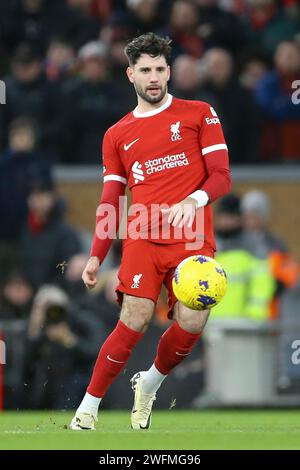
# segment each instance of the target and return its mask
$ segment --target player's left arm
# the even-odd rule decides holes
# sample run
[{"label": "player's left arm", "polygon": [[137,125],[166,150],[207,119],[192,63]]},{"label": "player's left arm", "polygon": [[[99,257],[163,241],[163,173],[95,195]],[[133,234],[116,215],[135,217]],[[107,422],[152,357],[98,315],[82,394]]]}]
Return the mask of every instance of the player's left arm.
[{"label": "player's left arm", "polygon": [[181,227],[184,225],[191,226],[195,217],[196,209],[203,207],[229,192],[231,187],[231,179],[230,175],[228,151],[220,121],[214,109],[205,103],[199,133],[199,142],[207,173],[207,178],[203,185],[197,190],[192,193],[186,198],[173,206],[170,210],[168,222],[174,226]]},{"label": "player's left arm", "polygon": [[207,172],[207,178],[201,188],[189,196],[198,198],[201,205],[201,195],[201,191],[205,192],[208,197],[207,203],[212,202],[228,193],[231,188],[231,178],[230,174],[228,150],[220,121],[214,109],[209,104],[205,103],[199,134],[199,142],[203,158]]}]

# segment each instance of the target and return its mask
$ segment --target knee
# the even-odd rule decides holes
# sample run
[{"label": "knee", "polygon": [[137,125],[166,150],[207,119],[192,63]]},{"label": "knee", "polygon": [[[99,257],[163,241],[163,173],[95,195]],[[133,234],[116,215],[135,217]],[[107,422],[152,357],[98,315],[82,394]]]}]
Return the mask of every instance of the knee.
[{"label": "knee", "polygon": [[180,326],[185,330],[191,333],[197,334],[202,332],[204,328],[208,318],[209,314],[209,310],[205,310],[203,311],[181,312],[182,313],[178,315],[177,320]]},{"label": "knee", "polygon": [[146,317],[137,316],[133,315],[129,317],[122,318],[122,314],[120,318],[127,327],[133,330],[141,333],[146,331],[149,325],[150,321],[150,319]]},{"label": "knee", "polygon": [[203,327],[202,323],[191,318],[187,319],[182,319],[182,318],[178,320],[178,322],[181,328],[190,333],[196,333],[194,334],[201,333],[203,329]]},{"label": "knee", "polygon": [[142,333],[146,331],[151,320],[154,310],[155,305],[154,302],[148,299],[137,298],[130,296],[125,295],[120,318],[123,323],[131,329],[138,332]]}]

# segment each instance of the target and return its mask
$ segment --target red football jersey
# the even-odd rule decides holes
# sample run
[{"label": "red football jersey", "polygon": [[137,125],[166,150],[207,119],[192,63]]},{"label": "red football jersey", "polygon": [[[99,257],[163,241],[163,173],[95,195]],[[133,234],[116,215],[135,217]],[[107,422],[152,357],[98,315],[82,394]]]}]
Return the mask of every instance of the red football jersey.
[{"label": "red football jersey", "polygon": [[[227,148],[220,122],[213,108],[206,102],[183,100],[168,95],[168,99],[160,108],[141,114],[135,110],[127,115],[106,131],[103,142],[103,170],[104,182],[111,180],[121,181],[128,185],[131,191],[133,205],[142,204],[150,209],[151,204],[166,204],[170,206],[184,199],[193,192],[202,188],[208,176],[205,159],[227,154]],[[212,207],[210,203],[204,209],[204,243],[215,249]],[[149,238],[160,243],[176,243],[173,236],[168,240],[149,236]],[[135,216],[128,218],[129,224]],[[182,242],[184,237],[177,241]]]}]

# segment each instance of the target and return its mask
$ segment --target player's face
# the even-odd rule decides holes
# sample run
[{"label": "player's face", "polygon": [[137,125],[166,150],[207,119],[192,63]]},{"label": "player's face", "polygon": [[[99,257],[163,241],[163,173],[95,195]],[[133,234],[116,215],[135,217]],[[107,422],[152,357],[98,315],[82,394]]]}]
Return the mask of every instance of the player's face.
[{"label": "player's face", "polygon": [[159,103],[165,96],[167,92],[167,83],[170,77],[170,69],[164,57],[163,56],[153,57],[146,54],[142,54],[138,61],[132,68],[128,66],[127,73],[128,77],[131,83],[133,83],[138,96],[145,101],[151,104]]}]

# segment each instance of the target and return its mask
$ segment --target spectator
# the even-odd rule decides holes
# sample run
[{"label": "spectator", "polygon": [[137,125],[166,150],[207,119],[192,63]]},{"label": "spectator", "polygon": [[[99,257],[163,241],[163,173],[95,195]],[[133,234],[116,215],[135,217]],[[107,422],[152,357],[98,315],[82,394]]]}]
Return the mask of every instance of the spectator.
[{"label": "spectator", "polygon": [[72,76],[75,72],[75,52],[72,46],[68,43],[64,41],[55,39],[56,40],[51,41],[48,48],[46,57],[45,66],[46,73],[48,80],[55,81],[61,81]]},{"label": "spectator", "polygon": [[199,23],[198,32],[205,44],[205,49],[209,49],[213,47],[221,47],[236,55],[245,44],[245,36],[242,24],[236,15],[229,11],[225,11],[223,7],[219,4],[218,0],[196,0],[195,4],[199,5]]},{"label": "spectator", "polygon": [[123,115],[131,111],[136,106],[136,96],[133,87],[128,88],[128,79],[125,71],[128,65],[127,59],[124,53],[124,50],[128,40],[133,36],[132,27],[125,22],[129,19],[122,11],[113,15],[112,16],[107,24],[101,31],[101,38],[105,43],[110,55],[110,78],[113,89],[118,90],[119,98],[120,98],[119,105]]},{"label": "spectator", "polygon": [[260,243],[264,245],[267,249],[267,253],[274,251],[287,252],[287,248],[284,241],[272,233],[269,227],[271,218],[271,203],[267,194],[259,190],[251,190],[244,195],[241,202],[241,206],[243,218],[243,223],[246,229],[255,233],[256,236],[260,238]]},{"label": "spectator", "polygon": [[26,201],[32,185],[34,181],[42,180],[50,183],[52,179],[49,164],[42,154],[36,150],[36,131],[32,121],[24,116],[13,121],[10,126],[9,135],[9,145],[6,151],[0,155],[0,217],[2,222],[0,232],[0,240],[15,242],[19,238],[21,229],[25,222],[27,213],[27,205]]},{"label": "spectator", "polygon": [[4,284],[0,297],[0,320],[8,320],[27,319],[29,316],[33,295],[33,291],[32,287],[26,278],[20,272],[12,272]]},{"label": "spectator", "polygon": [[101,26],[101,22],[99,16],[93,14],[92,7],[92,0],[66,0],[65,2],[61,2],[61,0],[57,0],[58,4],[53,9],[57,23],[55,33],[51,37],[60,37],[69,43],[72,44],[75,49],[81,48],[84,44],[97,38]]},{"label": "spectator", "polygon": [[29,43],[38,47],[41,54],[44,52],[50,31],[49,28],[49,18],[45,0],[21,0],[14,5],[14,15],[15,25],[14,23],[15,33],[16,45],[23,42]]},{"label": "spectator", "polygon": [[241,69],[240,78],[240,82],[243,88],[247,89],[252,92],[254,92],[259,82],[265,77],[268,72],[270,67],[269,62],[265,57],[261,54],[254,53],[249,55],[244,60]]},{"label": "spectator", "polygon": [[27,344],[25,354],[25,364],[24,381],[30,385],[27,389],[27,407],[31,408],[50,409],[72,408],[75,404],[87,383],[92,366],[98,350],[99,341],[104,340],[106,333],[100,319],[96,321],[89,311],[79,311],[71,302],[67,295],[59,288],[50,285],[46,285],[40,289],[35,297],[29,321]]},{"label": "spectator", "polygon": [[90,3],[89,8],[91,16],[100,20],[107,20],[113,13],[114,7],[113,3],[117,4],[121,2],[114,2],[114,0],[92,0]]},{"label": "spectator", "polygon": [[259,133],[258,114],[254,101],[250,92],[242,87],[234,75],[234,69],[232,56],[226,51],[222,49],[215,48],[209,50],[205,55],[203,59],[206,70],[205,82],[199,94],[200,99],[210,102],[214,107],[222,122],[225,135],[228,144],[230,157],[232,163],[250,163],[255,161],[257,157],[257,145]]},{"label": "spectator", "polygon": [[38,127],[40,140],[40,147],[48,156],[54,159],[56,158],[57,147],[56,140],[59,130],[59,124],[58,103],[60,99],[59,90],[55,84],[50,84],[43,73],[41,56],[32,47],[27,44],[22,44],[17,49],[12,59],[12,75],[5,80],[6,86],[6,105],[0,107],[0,144],[3,150],[7,144],[6,138],[10,124],[15,118],[23,116],[28,116],[35,122]]},{"label": "spectator", "polygon": [[62,111],[64,122],[64,139],[63,143],[64,151],[64,161],[71,163],[88,164],[95,163],[99,164],[101,160],[100,149],[100,144],[106,130],[110,126],[120,117],[120,113],[118,93],[108,81],[108,68],[107,51],[103,42],[99,41],[93,41],[82,47],[79,51],[80,71],[82,75],[78,78],[71,79],[64,84],[63,92]]},{"label": "spectator", "polygon": [[9,148],[2,154],[0,154],[0,218],[1,222],[0,227],[0,287],[7,274],[17,265],[17,245],[21,232],[22,228],[25,223],[27,215],[27,205],[26,201],[33,181],[40,179],[47,181],[51,181],[51,175],[49,166],[41,154],[35,150],[36,135],[32,122],[26,118],[18,118],[11,123],[9,133]]},{"label": "spectator", "polygon": [[188,0],[177,0],[171,3],[171,9],[168,24],[158,32],[163,36],[169,36],[173,41],[172,62],[179,54],[188,54],[195,58],[199,58],[203,55],[204,47],[203,41],[197,32],[198,24],[198,8],[194,3]]},{"label": "spectator", "polygon": [[266,250],[272,275],[276,281],[276,287],[269,311],[271,318],[277,318],[279,314],[279,304],[281,297],[285,290],[294,287],[299,279],[300,275],[300,267],[289,252],[285,242],[271,232],[270,228],[271,212],[271,204],[269,198],[264,192],[257,190],[246,192],[242,199],[242,211],[245,228],[254,233],[258,238],[258,243],[264,246]]},{"label": "spectator", "polygon": [[260,50],[268,54],[271,59],[279,43],[285,40],[292,40],[297,32],[297,27],[294,21],[289,18],[281,8],[277,5],[276,0],[248,0],[248,14],[246,18],[246,29],[248,37],[248,43],[249,47],[254,46]]},{"label": "spectator", "polygon": [[133,36],[147,33],[147,32],[156,30],[162,26],[162,20],[163,20],[160,9],[161,3],[164,3],[160,0],[127,0],[127,7],[129,11],[130,15],[128,21],[131,26],[133,30]]},{"label": "spectator", "polygon": [[257,85],[255,93],[256,102],[263,112],[265,117],[265,122],[263,131],[262,152],[263,159],[270,159],[281,158],[288,161],[300,161],[300,142],[299,138],[300,128],[300,107],[295,105],[292,100],[292,85],[293,81],[299,79],[300,67],[300,52],[299,47],[295,42],[284,41],[277,47],[275,55],[275,69],[266,75]]},{"label": "spectator", "polygon": [[229,194],[222,199],[218,205],[216,221],[217,245],[218,251],[215,259],[220,262],[226,273],[228,278],[228,290],[222,302],[213,309],[213,318],[234,318],[238,317],[262,321],[268,319],[268,313],[269,303],[272,298],[274,290],[274,282],[265,259],[261,259],[255,256],[258,241],[256,237],[252,236],[243,229],[240,202],[240,198],[233,194]]},{"label": "spectator", "polygon": [[20,247],[20,251],[21,265],[26,276],[36,289],[45,283],[54,282],[59,282],[61,274],[64,270],[64,266],[74,254],[81,252],[81,246],[79,240],[78,232],[64,221],[64,209],[62,201],[57,195],[52,185],[44,182],[37,182],[33,187],[28,199],[29,212],[28,221],[21,238]]},{"label": "spectator", "polygon": [[173,64],[172,85],[171,90],[173,94],[179,98],[186,99],[198,99],[200,84],[203,79],[201,75],[201,65],[200,61],[190,56],[186,55],[179,55],[175,60]]}]

